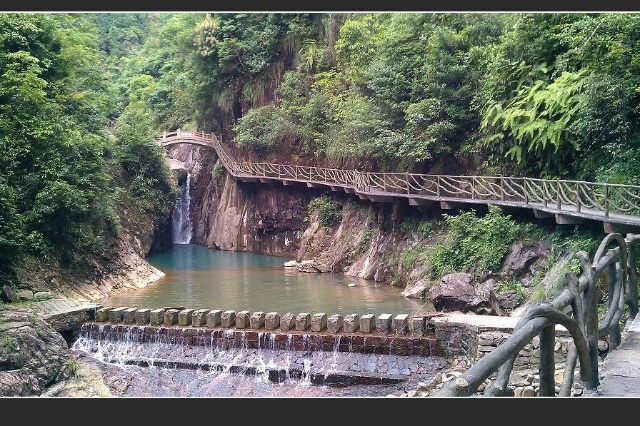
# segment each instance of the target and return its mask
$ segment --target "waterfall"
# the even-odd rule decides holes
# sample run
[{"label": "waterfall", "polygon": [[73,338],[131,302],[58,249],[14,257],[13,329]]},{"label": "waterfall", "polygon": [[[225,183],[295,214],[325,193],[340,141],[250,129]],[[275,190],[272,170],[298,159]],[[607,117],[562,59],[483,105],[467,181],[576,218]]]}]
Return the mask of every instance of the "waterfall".
[{"label": "waterfall", "polygon": [[380,353],[346,352],[340,343],[346,336],[333,336],[333,349],[327,351],[315,346],[321,346],[306,333],[300,341],[294,334],[288,334],[286,341],[272,333],[259,334],[257,341],[248,337],[254,333],[229,329],[210,329],[206,327],[188,327],[180,328],[160,326],[100,324],[87,322],[81,325],[78,337],[71,346],[71,350],[95,361],[109,376],[112,383],[128,384],[120,387],[121,396],[137,397],[144,396],[174,397],[287,396],[305,397],[358,396],[387,396],[393,392],[416,389],[419,380],[429,382],[440,371],[450,366],[446,358],[418,355],[395,355]]},{"label": "waterfall", "polygon": [[179,199],[173,207],[172,218],[172,240],[174,244],[189,244],[191,240],[193,231],[190,216],[190,183],[191,175],[187,174],[186,180],[181,188],[181,194]]}]

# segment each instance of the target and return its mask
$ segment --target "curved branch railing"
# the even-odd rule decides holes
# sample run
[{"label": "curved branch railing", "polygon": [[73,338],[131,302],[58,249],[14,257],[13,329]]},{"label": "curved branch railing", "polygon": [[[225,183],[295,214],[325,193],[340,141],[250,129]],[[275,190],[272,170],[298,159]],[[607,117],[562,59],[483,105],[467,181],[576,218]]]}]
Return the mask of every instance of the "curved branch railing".
[{"label": "curved branch railing", "polygon": [[[638,313],[637,266],[636,248],[640,240],[640,235],[628,234],[625,239],[619,233],[612,233],[603,238],[591,262],[585,252],[577,252],[583,271],[579,278],[571,272],[566,275],[567,287],[551,302],[533,306],[520,318],[511,335],[501,345],[478,360],[466,371],[455,379],[444,384],[442,388],[434,392],[432,396],[469,396],[476,394],[481,384],[495,373],[495,379],[483,390],[483,396],[513,396],[514,392],[507,386],[517,355],[537,334],[540,339],[540,396],[555,396],[555,366],[554,353],[556,324],[562,325],[568,330],[573,340],[567,354],[562,385],[558,396],[570,396],[577,361],[579,365],[580,379],[587,389],[594,390],[599,386],[598,357],[598,339],[608,336],[609,350],[614,350],[621,342],[620,320],[628,308],[628,321],[632,321]],[[608,309],[602,320],[598,320],[598,284],[608,284]]]},{"label": "curved branch railing", "polygon": [[522,177],[433,175],[410,173],[382,173],[319,167],[291,165],[260,162],[238,162],[214,133],[189,132],[179,129],[173,132],[166,132],[155,141],[162,146],[180,143],[190,143],[213,148],[226,169],[232,176],[242,179],[269,179],[304,182],[348,189],[363,196],[385,195],[402,198],[491,204],[529,208],[545,212],[621,224],[640,225],[640,186],[568,180],[550,180]]}]

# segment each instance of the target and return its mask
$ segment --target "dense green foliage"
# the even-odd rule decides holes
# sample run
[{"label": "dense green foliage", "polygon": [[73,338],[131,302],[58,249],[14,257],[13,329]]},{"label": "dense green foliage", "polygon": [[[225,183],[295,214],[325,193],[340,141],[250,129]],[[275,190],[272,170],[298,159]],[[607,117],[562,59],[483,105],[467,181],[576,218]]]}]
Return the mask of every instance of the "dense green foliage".
[{"label": "dense green foliage", "polygon": [[108,62],[99,47],[98,29],[91,15],[0,14],[0,150],[2,157],[0,164],[0,283],[18,286],[16,272],[30,256],[68,268],[86,265],[92,257],[105,256],[119,234],[119,194],[133,192],[137,198],[150,201],[151,217],[170,205],[175,191],[161,151],[146,134],[123,131],[114,139],[108,133],[108,123],[115,101],[110,90],[113,84],[97,65]]},{"label": "dense green foliage", "polygon": [[309,203],[308,208],[309,212],[314,212],[318,215],[318,220],[321,225],[326,227],[332,225],[337,219],[341,217],[341,204],[326,195],[323,195],[312,199]]},{"label": "dense green foliage", "polygon": [[[26,256],[51,257],[62,263],[81,262],[85,253],[103,254],[118,236],[123,205],[134,200],[138,213],[161,221],[175,196],[175,184],[152,137],[164,130],[191,129],[216,132],[230,145],[257,158],[298,158],[309,163],[366,170],[465,173],[558,177],[618,183],[640,183],[640,90],[640,18],[634,13],[109,13],[51,14],[5,13],[0,20],[0,281],[15,283],[14,270]],[[491,212],[478,229],[465,214],[447,221],[463,242],[454,254],[439,246],[449,259],[435,269],[441,272],[475,263],[478,268],[493,268],[513,232],[507,220]],[[482,226],[497,233],[495,252],[483,252],[477,243]],[[320,203],[324,223],[330,223],[338,207]]]},{"label": "dense green foliage", "polygon": [[[217,132],[227,142],[266,159],[294,153],[315,163],[382,171],[413,171],[426,173],[446,163],[458,173],[470,172],[468,164],[483,165],[473,173],[569,178],[624,183],[640,182],[640,170],[632,160],[638,150],[638,53],[639,18],[637,14],[593,13],[185,13],[177,14],[125,14],[112,19],[111,14],[96,14],[94,21],[99,24],[100,47],[111,53],[110,69],[121,66],[109,112],[121,122],[140,123],[155,130],[196,129]],[[138,48],[138,54],[125,56]]]},{"label": "dense green foliage", "polygon": [[478,217],[475,210],[466,211],[456,215],[443,215],[444,225],[448,232],[431,247],[427,257],[427,264],[429,268],[429,273],[432,278],[438,278],[448,273],[463,271],[470,271],[477,276],[490,271],[496,271],[516,240],[534,235],[537,230],[532,226],[519,226],[509,215],[502,213],[501,209],[495,206],[490,206],[487,214]]},{"label": "dense green foliage", "polygon": [[[436,283],[446,274],[458,272],[469,272],[474,280],[490,276],[497,280],[495,294],[512,293],[522,302],[525,298],[538,302],[553,300],[564,284],[552,277],[564,277],[565,273],[572,272],[578,276],[584,272],[575,254],[579,251],[585,251],[591,258],[605,235],[602,228],[596,224],[576,226],[559,225],[552,227],[507,214],[495,206],[489,206],[485,214],[474,210],[462,211],[454,215],[443,214],[441,219],[418,219],[409,215],[402,223],[402,232],[408,232],[416,242],[405,249],[399,258],[401,268],[411,271],[418,265],[420,275],[430,286]],[[515,243],[530,244],[547,240],[550,244],[551,253],[535,267],[531,269],[532,275],[525,284],[516,276],[504,277],[500,271],[507,256],[511,253]],[[563,269],[552,274],[549,282],[545,281],[550,270],[559,266]],[[608,292],[603,287],[603,295]]]}]

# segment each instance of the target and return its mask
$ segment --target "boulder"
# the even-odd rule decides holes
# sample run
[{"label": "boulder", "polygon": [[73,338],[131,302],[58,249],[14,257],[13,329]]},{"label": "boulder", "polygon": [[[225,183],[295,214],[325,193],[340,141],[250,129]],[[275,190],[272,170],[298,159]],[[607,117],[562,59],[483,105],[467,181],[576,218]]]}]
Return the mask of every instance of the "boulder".
[{"label": "boulder", "polygon": [[513,245],[511,251],[502,263],[502,265],[497,275],[502,279],[516,278],[526,287],[528,287],[533,277],[540,268],[544,268],[544,261],[550,256],[551,248],[549,241],[543,240],[525,243],[519,241]]},{"label": "boulder", "polygon": [[19,300],[17,295],[15,291],[10,287],[8,285],[4,285],[0,291],[0,300],[7,303],[13,303],[18,301]]},{"label": "boulder", "polygon": [[18,309],[2,308],[0,312],[0,371],[0,396],[5,397],[32,396],[39,396],[48,386],[68,379],[74,375],[76,364],[65,339],[45,321],[39,318],[29,309]]},{"label": "boulder", "polygon": [[427,284],[425,280],[419,279],[414,283],[406,287],[401,293],[404,297],[408,298],[421,299],[421,300],[425,298],[426,288],[427,290]]},{"label": "boulder", "polygon": [[313,273],[322,273],[323,271],[322,267],[317,260],[304,260],[298,263],[298,269],[300,272]]},{"label": "boulder", "polygon": [[430,291],[433,305],[436,311],[448,312],[459,311],[466,313],[471,312],[478,314],[495,315],[501,315],[501,310],[497,299],[489,283],[473,283],[469,273],[453,273],[443,276],[439,284],[432,287]]},{"label": "boulder", "polygon": [[26,289],[22,289],[24,290],[19,290],[16,294],[17,296],[19,301],[29,301],[34,299],[34,295],[33,291]]}]

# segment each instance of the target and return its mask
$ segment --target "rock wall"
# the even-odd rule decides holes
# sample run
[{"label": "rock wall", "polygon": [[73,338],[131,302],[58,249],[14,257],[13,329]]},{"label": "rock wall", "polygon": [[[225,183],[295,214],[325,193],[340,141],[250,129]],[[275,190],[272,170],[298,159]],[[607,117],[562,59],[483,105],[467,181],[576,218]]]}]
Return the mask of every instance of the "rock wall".
[{"label": "rock wall", "polygon": [[339,221],[328,227],[322,227],[313,215],[310,225],[305,231],[297,257],[298,261],[313,259],[320,270],[343,273],[347,275],[397,285],[405,284],[398,281],[399,266],[399,255],[411,242],[399,229],[402,218],[398,212],[400,208],[398,204],[373,203],[345,195],[338,198],[342,204],[342,215]]},{"label": "rock wall", "polygon": [[304,220],[307,214],[307,206],[311,195],[307,192],[296,192],[280,184],[267,184],[235,181],[217,162],[216,153],[212,149],[184,144],[177,146],[168,152],[168,157],[181,164],[184,171],[191,174],[192,205],[191,218],[194,228],[192,243],[225,250],[244,251],[287,257],[295,257],[304,231],[307,225]]},{"label": "rock wall", "polygon": [[[234,179],[219,165],[214,150],[186,144],[177,146],[168,151],[168,157],[173,164],[180,164],[183,170],[191,174],[194,234],[192,243],[225,250],[246,251],[278,256],[295,258],[298,262],[313,261],[319,272],[336,272],[398,286],[405,286],[398,254],[414,242],[399,230],[405,211],[412,207],[394,203],[376,203],[360,200],[355,196],[322,188],[310,188],[303,184],[283,185],[279,183],[241,182]],[[343,216],[329,227],[321,226],[317,216],[308,210],[309,201],[321,195],[329,196],[340,203]]]},{"label": "rock wall", "polygon": [[[284,185],[279,182],[266,183],[237,181],[226,172],[210,148],[185,144],[176,146],[167,152],[170,163],[179,166],[183,173],[191,173],[194,234],[193,243],[224,250],[245,251],[294,258],[299,269],[306,272],[334,272],[400,287],[406,297],[426,299],[425,290],[437,283],[429,279],[424,254],[437,237],[427,236],[409,225],[425,219],[441,219],[442,211],[436,206],[412,206],[405,202],[375,203],[341,191],[334,192],[327,188],[311,188],[303,183]],[[319,196],[329,197],[340,206],[340,217],[328,226],[322,225],[316,213],[308,210],[309,202]],[[536,263],[544,255],[543,251],[524,258],[523,250],[516,247],[506,262],[512,275],[523,273],[533,274]]]},{"label": "rock wall", "polygon": [[0,333],[2,340],[0,347],[0,397],[14,397],[39,395],[45,388],[53,383],[68,379],[73,375],[73,359],[67,344],[62,335],[58,333],[46,322],[35,315],[29,309],[0,309]]},{"label": "rock wall", "polygon": [[[452,368],[466,369],[483,357],[491,352],[505,342],[511,335],[512,331],[511,327],[493,327],[489,325],[480,326],[452,320],[451,322],[445,321],[433,321],[431,324],[442,355],[451,360]],[[540,338],[536,335],[518,354],[513,365],[516,370],[538,369],[540,363]],[[573,341],[570,335],[564,328],[558,327],[556,331],[556,343],[554,347],[554,360],[559,369],[565,364],[569,348]]]}]

